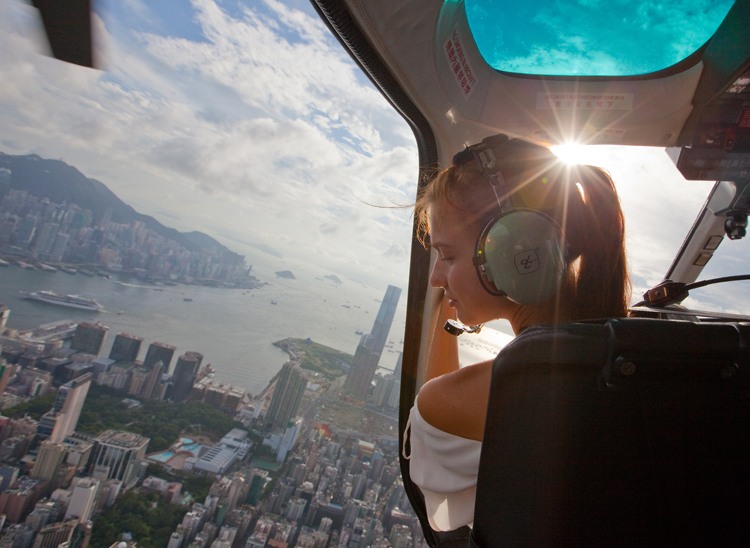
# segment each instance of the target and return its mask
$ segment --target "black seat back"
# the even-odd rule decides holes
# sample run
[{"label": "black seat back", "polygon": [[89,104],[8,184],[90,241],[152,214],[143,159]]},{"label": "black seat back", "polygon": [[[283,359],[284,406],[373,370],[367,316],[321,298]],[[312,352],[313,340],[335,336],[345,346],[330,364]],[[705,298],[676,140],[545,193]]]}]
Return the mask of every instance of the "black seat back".
[{"label": "black seat back", "polygon": [[486,427],[479,473],[472,546],[579,546],[750,545],[750,323],[697,323],[633,318],[528,329],[508,346],[495,359]]}]

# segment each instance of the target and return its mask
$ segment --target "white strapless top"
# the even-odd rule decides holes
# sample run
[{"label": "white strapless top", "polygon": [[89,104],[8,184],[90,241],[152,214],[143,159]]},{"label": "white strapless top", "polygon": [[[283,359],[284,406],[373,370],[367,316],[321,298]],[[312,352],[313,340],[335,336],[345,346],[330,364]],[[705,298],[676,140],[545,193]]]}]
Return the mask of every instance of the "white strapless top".
[{"label": "white strapless top", "polygon": [[461,437],[442,431],[428,423],[419,412],[416,400],[407,423],[405,439],[410,441],[411,452],[409,456],[404,452],[404,457],[410,460],[410,477],[424,495],[430,526],[437,531],[446,531],[453,530],[465,525],[471,526],[473,522],[477,477],[482,442]]}]

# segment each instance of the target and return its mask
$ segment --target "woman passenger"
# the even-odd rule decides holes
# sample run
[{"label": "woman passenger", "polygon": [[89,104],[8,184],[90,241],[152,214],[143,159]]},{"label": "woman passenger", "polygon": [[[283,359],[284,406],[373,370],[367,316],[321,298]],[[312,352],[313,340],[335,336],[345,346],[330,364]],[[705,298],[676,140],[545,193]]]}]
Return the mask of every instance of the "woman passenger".
[{"label": "woman passenger", "polygon": [[416,213],[423,240],[437,255],[430,279],[431,285],[442,290],[438,320],[427,361],[426,380],[410,413],[410,475],[424,495],[431,528],[446,532],[472,523],[478,466],[493,361],[459,368],[457,337],[442,326],[451,319],[473,327],[497,319],[507,319],[516,335],[532,325],[553,324],[588,319],[626,316],[630,293],[624,246],[624,221],[617,193],[609,176],[598,167],[564,165],[549,149],[529,142],[500,135],[488,138],[456,155],[452,166],[440,172],[417,200]]}]

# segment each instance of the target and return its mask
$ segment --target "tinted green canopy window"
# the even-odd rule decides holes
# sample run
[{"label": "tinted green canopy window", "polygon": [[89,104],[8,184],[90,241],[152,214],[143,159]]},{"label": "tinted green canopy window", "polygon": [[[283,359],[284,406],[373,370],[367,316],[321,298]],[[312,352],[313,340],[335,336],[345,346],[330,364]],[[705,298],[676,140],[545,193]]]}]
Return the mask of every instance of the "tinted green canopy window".
[{"label": "tinted green canopy window", "polygon": [[649,0],[642,2],[631,0],[538,0],[534,1],[482,0],[465,0],[469,24],[480,51],[490,66],[500,71],[537,75],[631,76],[650,73],[665,69],[685,59],[705,44],[725,17],[733,2],[729,0],[679,0],[671,1]]}]

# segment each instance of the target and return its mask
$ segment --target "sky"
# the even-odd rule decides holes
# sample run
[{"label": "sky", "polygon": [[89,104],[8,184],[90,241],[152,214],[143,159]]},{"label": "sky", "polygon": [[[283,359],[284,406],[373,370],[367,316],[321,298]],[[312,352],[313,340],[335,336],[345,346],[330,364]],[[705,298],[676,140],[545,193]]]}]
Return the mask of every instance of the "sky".
[{"label": "sky", "polygon": [[0,61],[5,81],[0,92],[1,150],[7,153],[32,153],[63,160],[103,183],[136,209],[180,230],[202,230],[245,256],[250,264],[274,262],[274,270],[298,270],[313,264],[339,276],[382,288],[405,281],[407,277],[411,212],[417,171],[415,141],[408,127],[352,63],[307,3],[249,2],[241,9],[233,2],[217,3],[209,0],[144,2],[137,0],[98,2],[94,24],[101,71],[66,64],[38,54],[42,41],[32,39],[38,19],[33,8],[16,0],[0,0]]},{"label": "sky", "polygon": [[[417,148],[410,129],[354,65],[306,0],[254,0],[243,4],[233,0],[112,0],[96,2],[95,28],[99,70],[68,65],[46,56],[35,9],[20,0],[0,0],[0,71],[4,75],[0,93],[0,151],[61,159],[106,185],[137,210],[181,231],[201,230],[246,257],[259,273],[285,270],[317,276],[336,274],[350,287],[364,287],[381,296],[388,283],[407,288],[413,201],[417,175]],[[603,166],[618,184],[626,217],[631,270],[636,301],[647,287],[660,282],[712,185],[706,182],[686,182],[662,149],[609,147],[567,150],[579,160]],[[739,307],[736,286],[707,289],[687,303],[703,307],[723,300]]]},{"label": "sky", "polygon": [[467,14],[480,50],[491,66],[500,70],[535,74],[576,75],[634,75],[662,70],[680,61],[700,48],[711,36],[733,4],[733,0],[648,0],[644,1],[622,0],[585,0],[562,2],[509,2],[502,0],[466,0]]}]

